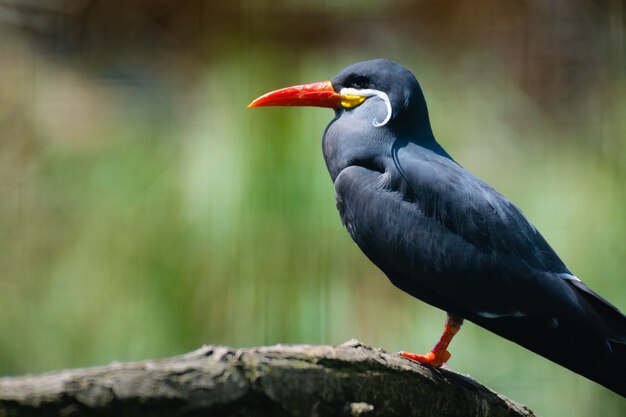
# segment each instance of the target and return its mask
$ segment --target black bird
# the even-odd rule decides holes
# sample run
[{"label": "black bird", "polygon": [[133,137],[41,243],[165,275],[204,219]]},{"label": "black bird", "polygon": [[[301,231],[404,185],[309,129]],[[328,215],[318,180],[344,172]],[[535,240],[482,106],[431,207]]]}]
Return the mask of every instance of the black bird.
[{"label": "black bird", "polygon": [[353,239],[369,259],[385,273],[394,285],[415,297],[449,313],[440,342],[426,356],[402,352],[405,357],[439,367],[451,357],[446,348],[465,318],[541,355],[626,397],[626,316],[572,274],[555,252],[515,205],[486,183],[459,165],[436,141],[430,126],[426,103],[419,84],[412,73],[395,62],[379,59],[352,64],[329,81],[284,88],[261,96],[248,106],[315,106],[335,108],[335,117],[326,128],[323,138],[323,154],[335,188],[337,205],[342,221]]}]

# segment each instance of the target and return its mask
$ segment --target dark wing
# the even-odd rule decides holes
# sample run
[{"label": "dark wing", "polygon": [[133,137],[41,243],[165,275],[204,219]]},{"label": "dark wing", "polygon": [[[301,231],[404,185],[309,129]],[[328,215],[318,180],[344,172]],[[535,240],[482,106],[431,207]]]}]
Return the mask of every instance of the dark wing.
[{"label": "dark wing", "polygon": [[[400,174],[407,195],[411,195],[416,205],[420,207],[426,216],[436,220],[448,230],[485,253],[500,261],[495,261],[492,270],[503,274],[503,278],[510,276],[506,273],[513,273],[515,286],[529,280],[534,281],[550,293],[574,291],[575,297],[571,299],[587,317],[591,310],[614,323],[619,323],[623,326],[626,321],[621,312],[593,291],[572,274],[542,236],[515,205],[486,183],[463,168],[450,159],[435,152],[418,147],[407,147],[406,154],[399,150],[393,163]],[[525,271],[522,277],[515,271],[507,271],[507,265],[501,262],[506,261]]]},{"label": "dark wing", "polygon": [[393,163],[401,179],[398,185],[404,197],[411,201],[423,211],[424,215],[440,223],[449,231],[484,253],[520,257],[533,269],[547,271],[558,274],[572,275],[562,261],[537,230],[524,216],[516,206],[489,185],[448,158],[412,144],[397,151]]},{"label": "dark wing", "polygon": [[[368,257],[388,275],[392,282],[403,290],[440,308],[459,313],[467,311],[488,317],[528,314],[553,317],[556,313],[547,307],[555,303],[527,303],[526,297],[551,299],[539,281],[545,280],[538,273],[532,274],[536,260],[528,261],[520,255],[522,244],[512,246],[503,236],[493,236],[488,224],[496,217],[484,215],[472,218],[470,212],[452,207],[453,203],[443,198],[428,197],[428,204],[423,204],[424,196],[432,192],[423,187],[411,191],[404,180],[399,180],[391,168],[383,174],[356,166],[344,169],[335,182],[339,210],[346,226],[355,241]],[[552,289],[561,286],[569,288],[556,274],[548,274],[547,281],[553,283],[546,288],[557,294],[565,292]],[[496,245],[500,242],[506,243],[501,249]],[[498,225],[498,229],[506,230],[503,226]],[[490,246],[489,241],[498,242]]]},{"label": "dark wing", "polygon": [[579,321],[593,327],[600,326],[602,333],[607,331],[596,308],[590,308],[589,293],[581,290],[586,287],[575,278],[536,229],[511,202],[487,184],[444,155],[414,144],[410,143],[397,149],[385,164],[384,173],[356,166],[344,170],[335,183],[344,222],[361,248],[400,288],[422,299],[438,299],[429,303],[449,311],[468,312],[487,318],[534,316],[553,322],[561,320]]}]

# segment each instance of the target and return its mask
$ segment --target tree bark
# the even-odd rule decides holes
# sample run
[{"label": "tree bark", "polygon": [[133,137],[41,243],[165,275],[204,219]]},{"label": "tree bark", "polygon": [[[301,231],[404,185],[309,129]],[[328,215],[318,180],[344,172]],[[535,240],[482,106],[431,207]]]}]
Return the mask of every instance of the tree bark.
[{"label": "tree bark", "polygon": [[205,346],[188,354],[171,358],[130,363],[114,363],[107,366],[63,371],[39,375],[0,378],[0,417],[25,416],[229,416],[425,416],[494,417],[535,416],[530,410],[481,385],[468,377],[443,368],[435,369],[412,362],[399,356],[365,346],[354,339],[338,346],[282,345],[237,349],[220,346]]}]

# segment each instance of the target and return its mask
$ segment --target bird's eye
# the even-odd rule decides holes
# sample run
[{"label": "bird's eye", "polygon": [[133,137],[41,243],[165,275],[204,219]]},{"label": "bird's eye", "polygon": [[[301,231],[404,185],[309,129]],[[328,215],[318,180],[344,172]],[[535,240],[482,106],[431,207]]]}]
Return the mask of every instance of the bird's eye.
[{"label": "bird's eye", "polygon": [[368,80],[366,78],[362,77],[358,76],[360,77],[354,77],[349,81],[348,85],[350,88],[361,89],[365,88],[368,84]]}]

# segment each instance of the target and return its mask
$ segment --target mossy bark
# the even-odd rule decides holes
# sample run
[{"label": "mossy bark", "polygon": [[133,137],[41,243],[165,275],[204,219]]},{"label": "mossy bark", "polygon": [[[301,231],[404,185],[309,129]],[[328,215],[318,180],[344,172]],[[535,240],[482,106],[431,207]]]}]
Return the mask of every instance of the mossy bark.
[{"label": "mossy bark", "polygon": [[488,389],[466,376],[444,369],[435,369],[414,363],[399,356],[368,347],[355,340],[337,346],[281,345],[240,349],[217,346],[206,346],[182,356],[132,363],[114,363],[107,366],[63,371],[40,375],[0,378],[0,417],[25,416],[193,416],[199,415],[222,416],[454,416],[464,417],[535,416],[530,410]]}]

